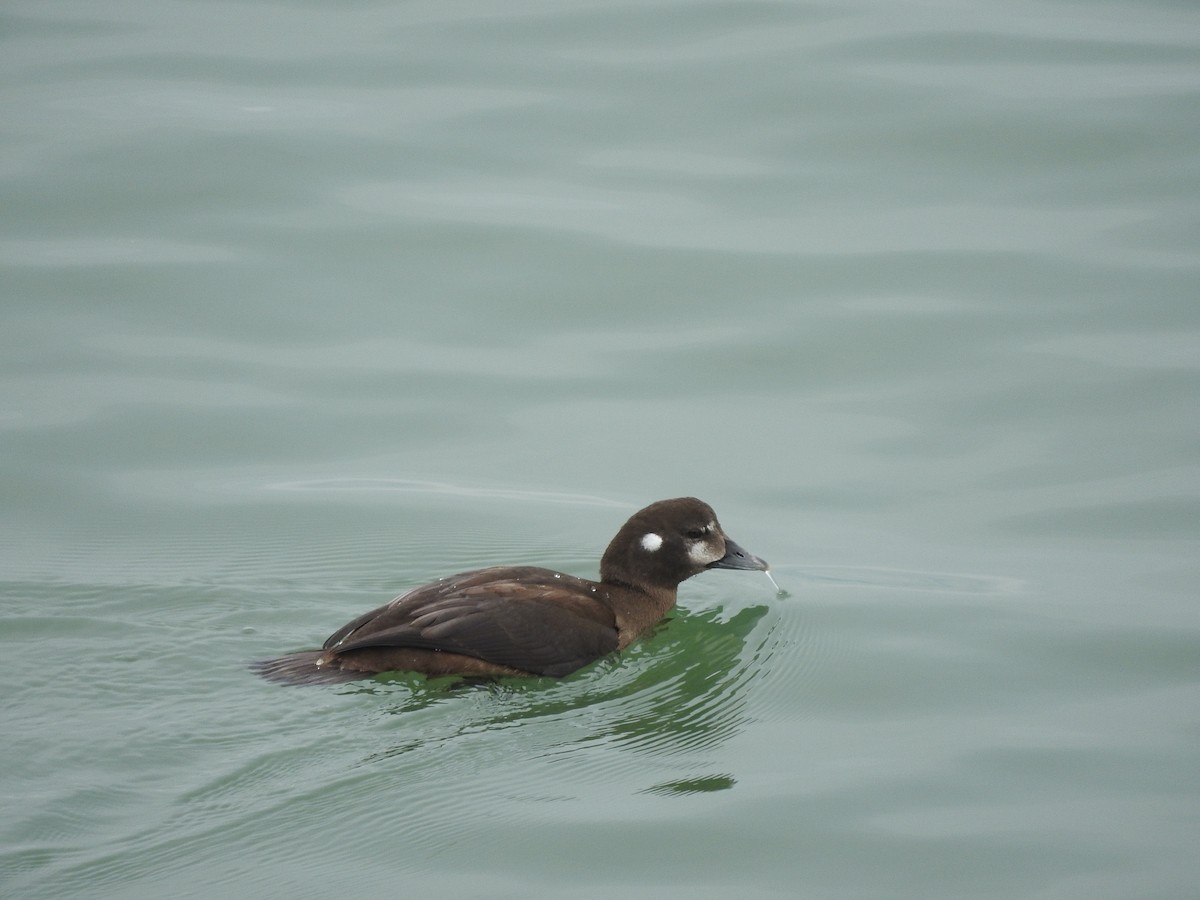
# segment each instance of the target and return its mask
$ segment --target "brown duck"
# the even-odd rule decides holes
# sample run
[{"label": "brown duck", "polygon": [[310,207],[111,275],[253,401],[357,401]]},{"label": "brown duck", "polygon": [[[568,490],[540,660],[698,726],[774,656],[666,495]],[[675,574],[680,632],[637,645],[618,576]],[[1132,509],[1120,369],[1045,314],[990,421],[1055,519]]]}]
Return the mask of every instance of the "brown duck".
[{"label": "brown duck", "polygon": [[675,604],[679,583],[711,568],[767,570],[767,562],[748,553],[726,536],[710,506],[696,498],[660,500],[635,513],[620,529],[601,558],[599,582],[533,566],[499,566],[464,572],[414,589],[344,625],[326,640],[321,650],[304,651],[252,664],[267,679],[284,683],[345,682],[389,671],[415,671],[429,674],[563,676],[611,652],[623,649],[663,618]]}]

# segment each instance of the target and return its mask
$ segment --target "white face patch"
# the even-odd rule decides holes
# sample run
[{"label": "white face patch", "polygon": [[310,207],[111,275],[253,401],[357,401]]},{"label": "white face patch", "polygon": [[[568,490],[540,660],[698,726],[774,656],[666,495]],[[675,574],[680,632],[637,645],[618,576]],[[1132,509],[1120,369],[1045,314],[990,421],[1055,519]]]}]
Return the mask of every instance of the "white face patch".
[{"label": "white face patch", "polygon": [[662,537],[655,533],[646,533],[641,540],[641,547],[648,552],[654,552],[660,549],[663,543]]},{"label": "white face patch", "polygon": [[711,542],[701,540],[689,543],[688,549],[688,554],[691,559],[698,564],[707,565],[720,559],[722,555]]}]

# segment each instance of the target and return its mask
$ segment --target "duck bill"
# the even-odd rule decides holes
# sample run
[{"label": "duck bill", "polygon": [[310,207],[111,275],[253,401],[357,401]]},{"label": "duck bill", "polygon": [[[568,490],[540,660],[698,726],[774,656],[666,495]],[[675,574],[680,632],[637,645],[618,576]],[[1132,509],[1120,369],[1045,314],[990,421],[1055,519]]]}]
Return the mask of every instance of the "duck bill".
[{"label": "duck bill", "polygon": [[708,568],[719,568],[745,570],[758,570],[765,571],[769,569],[768,563],[745,550],[733,541],[727,538],[725,539],[726,553],[721,559],[709,564]]}]

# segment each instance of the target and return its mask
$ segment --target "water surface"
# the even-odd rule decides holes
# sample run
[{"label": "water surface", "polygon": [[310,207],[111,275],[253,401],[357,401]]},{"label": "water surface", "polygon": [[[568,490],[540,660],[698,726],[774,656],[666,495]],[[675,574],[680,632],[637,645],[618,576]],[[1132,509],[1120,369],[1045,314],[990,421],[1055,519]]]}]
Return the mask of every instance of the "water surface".
[{"label": "water surface", "polygon": [[[27,897],[395,896],[397,892],[487,897],[1193,898],[1200,879],[1198,524],[1200,14],[1182,3],[537,3],[130,3],[7,3],[0,42],[0,595],[5,753],[0,754],[0,894]],[[403,674],[329,688],[285,689],[254,679],[245,662],[310,645],[407,587],[478,565],[529,562],[591,577],[606,542],[634,508],[681,493],[706,498],[741,545],[770,560],[787,599],[756,573],[709,572],[684,585],[679,611],[642,643],[569,677],[465,686]]]}]

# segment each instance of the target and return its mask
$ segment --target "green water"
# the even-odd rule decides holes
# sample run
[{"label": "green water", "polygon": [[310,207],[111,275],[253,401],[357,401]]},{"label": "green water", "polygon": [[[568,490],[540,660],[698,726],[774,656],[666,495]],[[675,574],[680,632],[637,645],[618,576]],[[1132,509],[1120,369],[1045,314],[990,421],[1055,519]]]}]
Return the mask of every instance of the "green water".
[{"label": "green water", "polygon": [[[1185,3],[349,3],[178,3],[9,2],[0,16],[0,435],[0,895],[27,898],[422,896],[632,898],[1195,898],[1200,880],[1200,456],[1200,11]],[[677,614],[639,645],[564,679],[463,686],[402,675],[329,688],[286,689],[255,679],[246,662],[317,644],[347,620],[416,584],[479,565],[529,562],[591,577],[607,541],[635,507],[681,493],[704,497],[739,544],[771,561],[785,599],[758,573],[710,572],[684,584]]]}]

